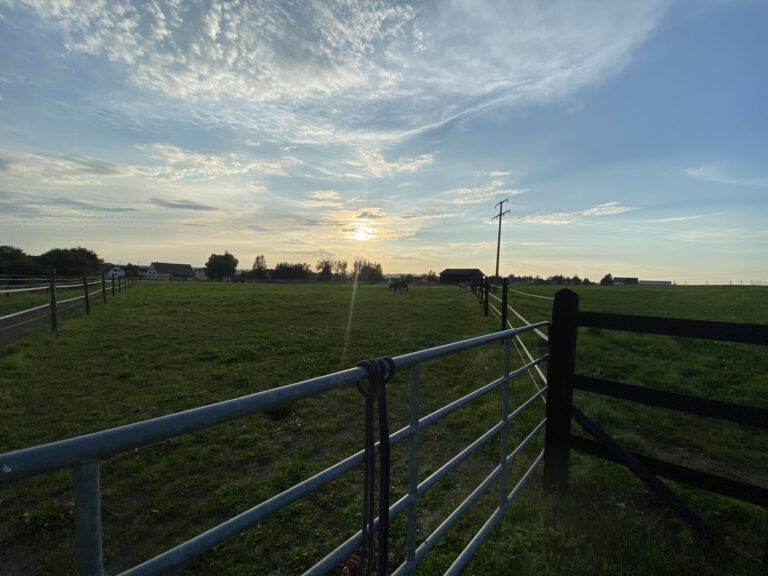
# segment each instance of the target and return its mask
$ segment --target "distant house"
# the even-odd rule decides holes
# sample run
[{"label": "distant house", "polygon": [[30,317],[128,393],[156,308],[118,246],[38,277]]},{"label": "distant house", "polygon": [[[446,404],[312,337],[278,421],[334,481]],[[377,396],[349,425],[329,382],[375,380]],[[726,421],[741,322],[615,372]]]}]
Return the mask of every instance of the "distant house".
[{"label": "distant house", "polygon": [[194,268],[194,279],[200,281],[208,281],[209,279],[205,271],[205,268]]},{"label": "distant house", "polygon": [[639,280],[639,285],[643,285],[664,286],[672,286],[672,281],[650,280]]},{"label": "distant house", "polygon": [[483,272],[478,269],[445,269],[440,274],[440,284],[456,284],[468,282],[471,283],[480,282],[483,280],[484,276]]},{"label": "distant house", "polygon": [[147,273],[147,279],[154,280],[193,280],[195,277],[195,272],[191,265],[187,264],[167,263],[153,262],[149,267]]},{"label": "distant house", "polygon": [[105,278],[113,278],[117,279],[126,277],[125,271],[123,267],[119,265],[112,265],[109,269],[104,272]]},{"label": "distant house", "polygon": [[613,277],[613,285],[617,286],[618,285],[638,285],[639,281],[637,277]]}]

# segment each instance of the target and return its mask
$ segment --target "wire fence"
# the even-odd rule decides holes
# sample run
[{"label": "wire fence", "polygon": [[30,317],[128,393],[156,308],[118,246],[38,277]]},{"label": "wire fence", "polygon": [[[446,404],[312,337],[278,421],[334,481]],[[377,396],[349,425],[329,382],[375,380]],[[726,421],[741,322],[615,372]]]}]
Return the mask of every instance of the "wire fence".
[{"label": "wire fence", "polygon": [[[503,279],[501,284],[490,283],[486,277],[482,282],[472,284],[471,288],[481,305],[486,316],[492,314],[500,324],[500,331],[518,327],[529,326],[533,324],[516,309],[510,302],[510,292],[522,296],[551,301],[552,297],[540,295],[509,288],[508,279]],[[520,334],[516,334],[512,339],[512,343],[521,363],[525,365],[531,362],[534,357],[530,348],[548,349],[548,335],[535,327],[530,333],[536,335],[540,341],[532,340],[524,341]],[[527,370],[530,380],[538,392],[547,387],[547,376],[537,364]],[[517,318],[520,323],[513,321],[512,317]],[[546,398],[542,396],[542,401],[546,403]]]},{"label": "wire fence", "polygon": [[113,297],[136,285],[139,279],[126,277],[120,278],[112,277],[108,279],[104,274],[78,277],[68,276],[59,278],[53,268],[48,278],[36,276],[0,276],[0,347],[28,333],[48,327],[54,334],[58,334],[58,327],[62,320],[83,313],[90,314],[92,305],[99,301],[106,305],[110,292]]}]

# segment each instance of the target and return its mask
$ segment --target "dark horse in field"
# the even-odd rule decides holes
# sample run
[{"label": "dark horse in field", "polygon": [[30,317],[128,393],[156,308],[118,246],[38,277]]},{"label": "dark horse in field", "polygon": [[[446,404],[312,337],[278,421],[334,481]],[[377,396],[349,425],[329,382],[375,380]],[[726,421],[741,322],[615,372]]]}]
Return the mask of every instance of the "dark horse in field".
[{"label": "dark horse in field", "polygon": [[401,280],[402,281],[390,281],[388,284],[388,290],[396,292],[400,290],[408,291],[408,286],[406,282]]}]

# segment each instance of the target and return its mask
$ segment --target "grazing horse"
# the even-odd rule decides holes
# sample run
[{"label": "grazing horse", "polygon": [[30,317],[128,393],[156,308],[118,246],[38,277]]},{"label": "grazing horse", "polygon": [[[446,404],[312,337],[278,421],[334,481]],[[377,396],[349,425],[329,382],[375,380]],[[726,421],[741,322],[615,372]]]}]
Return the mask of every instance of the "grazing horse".
[{"label": "grazing horse", "polygon": [[396,292],[400,290],[408,291],[408,286],[406,282],[401,280],[402,281],[390,281],[388,284],[388,290]]}]

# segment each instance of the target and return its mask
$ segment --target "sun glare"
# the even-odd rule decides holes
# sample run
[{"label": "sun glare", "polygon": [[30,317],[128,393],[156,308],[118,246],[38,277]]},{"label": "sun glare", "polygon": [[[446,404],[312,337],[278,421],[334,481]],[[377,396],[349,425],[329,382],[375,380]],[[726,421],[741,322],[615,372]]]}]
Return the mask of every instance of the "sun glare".
[{"label": "sun glare", "polygon": [[352,231],[351,235],[353,239],[360,241],[365,241],[375,237],[375,230],[369,226],[358,224]]}]

